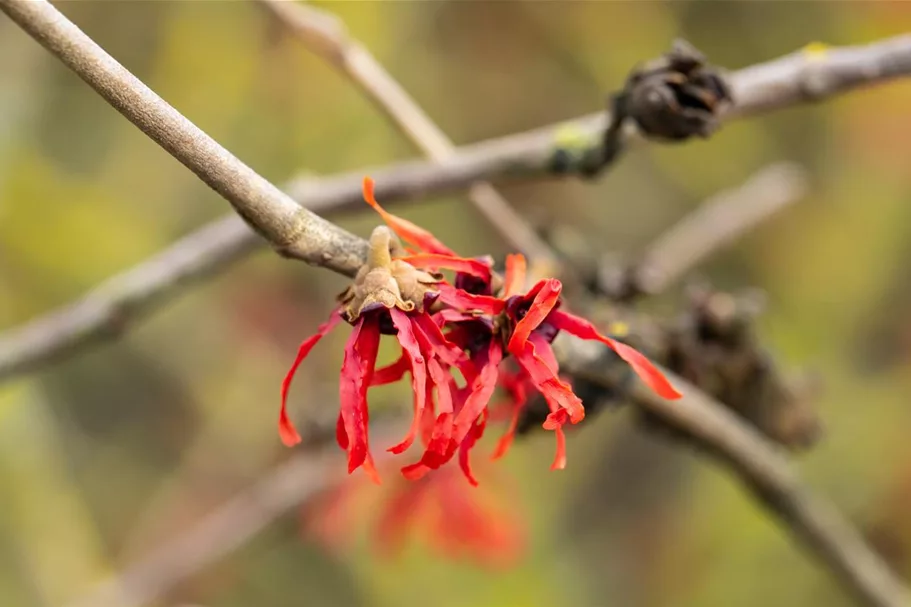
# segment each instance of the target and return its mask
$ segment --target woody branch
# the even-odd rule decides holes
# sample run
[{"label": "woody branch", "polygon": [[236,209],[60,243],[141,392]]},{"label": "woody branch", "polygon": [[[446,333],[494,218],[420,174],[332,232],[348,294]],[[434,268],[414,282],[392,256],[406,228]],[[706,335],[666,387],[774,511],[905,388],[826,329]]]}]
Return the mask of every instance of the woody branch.
[{"label": "woody branch", "polygon": [[[196,231],[138,266],[113,277],[81,299],[0,335],[0,381],[31,371],[120,333],[131,323],[191,285],[261,246],[263,242],[232,214]],[[287,184],[284,189],[304,207],[323,214],[361,208],[360,184],[365,171],[377,179],[377,197],[389,203],[413,202],[433,193],[457,190],[483,179],[551,175],[554,156],[561,150],[558,133],[568,128],[592,143],[609,118],[599,112],[564,123],[458,148],[453,156],[442,164],[431,161],[413,161],[320,179],[302,178]],[[862,46],[829,49],[822,57],[799,52],[734,72],[729,78],[736,102],[723,120],[757,115],[911,74],[911,36],[902,36]],[[636,134],[625,131],[633,139]]]},{"label": "woody branch", "polygon": [[[125,116],[227,199],[241,216],[285,254],[349,275],[364,259],[364,241],[307,212],[209,138],[129,73],[46,1],[0,0],[0,6],[14,21],[85,80]],[[760,438],[745,443],[741,440],[751,432],[696,390],[687,390],[686,405],[673,409],[655,399],[637,398],[636,402],[696,436],[702,436],[710,446],[723,454],[749,485],[760,488],[768,504],[802,503],[806,490],[768,444]],[[848,526],[835,515],[820,522],[820,509],[778,508],[779,519],[811,547],[837,547],[817,550],[822,562],[847,581],[869,605],[898,606],[908,604],[909,594]],[[762,476],[775,470],[790,482],[768,483]],[[853,559],[836,558],[830,555],[851,554]]]},{"label": "woody branch", "polygon": [[121,65],[45,0],[33,2],[6,0],[0,6],[9,17],[72,70],[127,119],[228,201],[243,219],[282,254],[353,276],[367,254],[365,242],[305,209],[225,149],[161,98]]},{"label": "woody branch", "polygon": [[[263,7],[312,51],[323,58],[357,85],[364,93],[416,147],[434,161],[443,164],[457,156],[457,150],[452,142],[424,111],[362,44],[350,37],[341,21],[332,14],[307,5],[277,0],[258,0],[259,5]],[[469,186],[468,199],[512,249],[523,253],[535,262],[552,268],[556,261],[549,247],[490,183],[478,182]]]}]

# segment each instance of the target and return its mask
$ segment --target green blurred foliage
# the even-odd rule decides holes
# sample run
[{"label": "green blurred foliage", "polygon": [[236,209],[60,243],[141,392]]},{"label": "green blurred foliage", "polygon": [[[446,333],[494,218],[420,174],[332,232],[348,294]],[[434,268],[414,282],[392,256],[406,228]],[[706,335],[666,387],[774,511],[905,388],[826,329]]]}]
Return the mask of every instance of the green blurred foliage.
[{"label": "green blurred foliage", "polygon": [[[736,184],[765,163],[783,158],[798,161],[811,170],[812,194],[800,205],[762,227],[700,270],[724,287],[759,286],[771,296],[762,334],[784,363],[817,369],[828,387],[820,405],[828,438],[798,462],[807,480],[863,528],[906,577],[911,576],[911,450],[908,446],[911,340],[911,285],[906,261],[911,250],[911,174],[907,167],[911,84],[902,82],[725,126],[712,140],[679,146],[641,146],[595,183],[512,184],[504,192],[529,218],[575,225],[603,251],[634,252],[709,194]],[[0,604],[25,607],[61,604],[183,529],[288,456],[276,439],[277,388],[299,340],[321,323],[342,280],[263,252],[183,295],[119,341],[0,388]],[[415,544],[400,561],[383,560],[362,541],[354,552],[334,557],[300,535],[297,513],[290,513],[230,557],[180,585],[160,604],[250,605],[477,606],[848,605],[840,588],[723,472],[689,452],[640,435],[622,413],[604,415],[570,438],[568,471],[548,473],[552,437],[534,437],[517,445],[505,466],[519,483],[515,511],[529,520],[529,553],[510,572],[445,561]],[[451,2],[326,2],[457,142],[466,143],[596,111],[635,63],[663,52],[675,35],[687,38],[720,65],[735,68],[775,57],[814,41],[852,45],[909,30],[911,3],[563,2]],[[67,301],[228,209],[223,202],[5,19],[0,22],[0,328],[10,327]],[[273,25],[258,8],[242,2],[122,2],[62,3],[62,10],[169,102],[265,176],[280,182],[302,172],[329,173],[410,158],[415,152],[355,88]],[[402,212],[467,254],[503,253],[503,246],[461,196],[450,195]],[[301,372],[293,399],[299,415],[336,406],[332,379],[341,358],[342,334],[332,336]],[[367,212],[341,220],[346,227],[365,235],[377,219]],[[399,406],[404,391],[380,391],[377,406]]]}]

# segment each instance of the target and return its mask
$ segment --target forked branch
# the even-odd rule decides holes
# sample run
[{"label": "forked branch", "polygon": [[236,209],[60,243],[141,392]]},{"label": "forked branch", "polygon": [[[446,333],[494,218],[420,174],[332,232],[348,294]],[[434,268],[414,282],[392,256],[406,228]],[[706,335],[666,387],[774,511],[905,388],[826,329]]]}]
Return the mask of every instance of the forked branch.
[{"label": "forked branch", "polygon": [[[321,56],[358,86],[364,93],[416,147],[434,161],[444,164],[459,153],[453,143],[428,115],[374,57],[365,46],[350,37],[343,23],[332,14],[305,4],[275,0],[258,0],[274,17],[312,51]],[[470,186],[468,195],[471,202],[512,249],[525,254],[533,263],[544,264],[553,271],[556,261],[548,245],[491,184],[479,181]]]},{"label": "forked branch", "polygon": [[[181,293],[183,288],[229,264],[261,243],[231,217],[219,220],[216,225],[229,226],[235,222],[234,228],[204,227],[144,263],[110,279],[86,297],[0,335],[0,381],[29,372],[115,334],[159,304]],[[453,157],[443,164],[415,160],[382,168],[366,169],[323,179],[303,178],[287,185],[287,189],[300,204],[320,214],[362,208],[361,181],[367,171],[377,180],[377,196],[386,203],[414,202],[432,193],[458,190],[480,180],[508,176],[532,177],[550,173],[553,158],[563,144],[559,133],[573,132],[584,141],[595,141],[606,120],[601,112],[564,123],[459,148]],[[735,96],[735,107],[725,118],[750,116],[911,74],[911,36],[902,36],[864,46],[828,49],[822,54],[803,51],[734,72],[730,78]],[[144,270],[149,266],[158,268],[154,278]],[[0,8],[15,5],[14,0],[2,0]],[[224,230],[224,238],[210,237]]]},{"label": "forked branch", "polygon": [[[0,0],[0,7],[25,30],[72,69],[124,115],[232,203],[237,211],[283,252],[346,274],[352,274],[364,258],[365,242],[298,207],[291,200],[199,130],[133,76],[44,0]],[[750,487],[754,489],[796,536],[815,551],[839,579],[846,581],[867,604],[879,607],[907,607],[911,595],[858,536],[835,512],[810,498],[807,490],[771,446],[697,390],[689,389],[684,400],[670,403],[636,391],[636,402],[672,424],[705,441],[707,446],[721,455]],[[146,600],[177,580],[173,574],[157,579],[153,588],[146,589]],[[853,72],[829,85],[816,87],[811,90],[834,90],[858,74]],[[893,66],[877,74],[863,73],[867,81],[897,73]],[[194,559],[194,568],[204,565],[207,559]],[[246,536],[252,534],[258,526],[247,526]],[[223,553],[237,545],[226,542]],[[281,511],[281,503],[270,508],[272,512]],[[581,355],[569,351],[568,360]],[[182,547],[186,550],[199,550],[199,546]],[[906,71],[911,65],[900,64]]]},{"label": "forked branch", "polygon": [[366,256],[366,242],[305,209],[225,149],[146,86],[45,0],[2,0],[0,7],[10,18],[59,59],[132,123],[228,201],[242,218],[282,254],[353,276]]}]

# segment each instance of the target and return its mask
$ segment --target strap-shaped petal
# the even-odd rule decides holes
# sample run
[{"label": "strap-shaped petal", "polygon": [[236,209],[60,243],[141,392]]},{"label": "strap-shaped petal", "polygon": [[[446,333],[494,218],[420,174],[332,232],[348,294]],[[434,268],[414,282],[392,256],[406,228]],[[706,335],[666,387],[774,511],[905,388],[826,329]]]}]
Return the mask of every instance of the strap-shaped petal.
[{"label": "strap-shaped petal", "polygon": [[542,336],[533,332],[526,342],[523,350],[514,356],[519,364],[528,375],[534,386],[545,398],[553,410],[565,408],[574,424],[584,419],[584,408],[582,402],[573,392],[570,386],[559,379],[557,375],[558,370],[555,366],[556,362],[549,344]]},{"label": "strap-shaped petal", "polygon": [[613,349],[620,358],[629,364],[636,374],[657,394],[669,400],[678,399],[683,395],[673,387],[665,376],[642,354],[633,348],[623,343],[603,335],[587,320],[558,309],[549,316],[548,322],[557,328],[585,340],[592,340],[601,342]]},{"label": "strap-shaped petal", "polygon": [[416,268],[438,270],[449,270],[477,277],[489,283],[492,273],[490,264],[479,259],[457,257],[449,255],[424,253],[404,257],[400,259]]},{"label": "strap-shaped petal", "polygon": [[478,487],[478,482],[472,472],[470,461],[470,451],[474,446],[483,436],[487,421],[488,415],[486,408],[475,424],[473,424],[465,438],[461,442],[459,450],[459,464],[462,471],[469,483],[473,486]]},{"label": "strap-shaped petal", "polygon": [[479,373],[471,385],[471,392],[465,400],[463,406],[457,413],[455,424],[456,429],[454,437],[457,443],[461,443],[465,438],[487,407],[491,397],[496,388],[499,371],[499,365],[502,360],[503,354],[501,344],[495,340],[491,340],[486,353],[478,360]]},{"label": "strap-shaped petal", "polygon": [[474,311],[478,311],[485,314],[496,315],[502,312],[505,307],[505,301],[492,296],[472,294],[445,284],[438,285],[440,295],[439,300],[453,308],[463,312]]},{"label": "strap-shaped petal", "polygon": [[509,395],[508,403],[511,409],[510,423],[503,435],[501,436],[490,459],[496,460],[505,456],[514,439],[519,420],[527,402],[527,392],[526,387],[527,376],[522,372],[506,376],[501,376],[501,384],[506,390]]},{"label": "strap-shaped petal", "polygon": [[287,398],[293,378],[300,365],[315,345],[341,321],[341,316],[338,310],[335,310],[327,321],[318,327],[317,333],[307,339],[301,343],[296,357],[282,382],[281,391],[281,404],[279,420],[279,432],[282,442],[287,446],[293,446],[301,442],[301,438],[287,414]]},{"label": "strap-shaped petal", "polygon": [[503,292],[502,298],[506,299],[512,296],[520,294],[523,290],[526,278],[527,266],[526,260],[524,256],[520,254],[510,254],[506,256]]},{"label": "strap-shaped petal", "polygon": [[447,247],[428,231],[407,220],[392,214],[383,209],[376,200],[374,194],[374,181],[369,177],[365,177],[363,181],[363,196],[365,200],[372,208],[378,212],[386,224],[403,240],[419,248],[422,252],[452,256],[456,256],[454,252]]},{"label": "strap-shaped petal", "polygon": [[366,397],[377,355],[380,333],[378,318],[374,315],[364,315],[358,321],[346,345],[340,380],[340,408],[348,454],[348,468],[349,474],[361,466],[374,482],[379,483],[379,478],[369,450],[368,428],[369,418]]},{"label": "strap-shaped petal", "polygon": [[394,326],[397,330],[397,338],[410,365],[412,377],[412,390],[415,396],[414,418],[406,436],[400,443],[387,450],[395,454],[401,453],[408,449],[414,441],[417,435],[425,406],[427,371],[427,364],[413,326],[413,320],[411,316],[393,307],[390,312]]},{"label": "strap-shaped petal", "polygon": [[539,327],[558,304],[563,284],[557,279],[547,279],[538,283],[531,291],[536,293],[525,315],[516,324],[508,345],[509,352],[515,355],[522,352],[532,331]]}]

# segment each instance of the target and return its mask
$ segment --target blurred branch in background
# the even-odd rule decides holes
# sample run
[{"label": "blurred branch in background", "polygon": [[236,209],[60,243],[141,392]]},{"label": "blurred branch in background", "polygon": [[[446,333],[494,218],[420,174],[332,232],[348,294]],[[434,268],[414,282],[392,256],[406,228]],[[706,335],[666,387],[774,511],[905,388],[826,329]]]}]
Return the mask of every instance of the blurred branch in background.
[{"label": "blurred branch in background", "polygon": [[[146,262],[106,281],[104,290],[0,335],[0,381],[27,372],[117,334],[110,331],[112,324],[121,329],[197,280],[209,275],[262,244],[258,237],[233,216],[217,221],[221,228],[205,226]],[[408,162],[380,169],[368,169],[321,179],[305,178],[286,187],[302,205],[320,214],[362,208],[361,181],[366,171],[376,179],[377,196],[387,204],[417,200],[429,194],[463,188],[476,181],[511,174],[548,175],[552,157],[558,150],[568,124],[587,141],[596,141],[607,120],[600,112],[566,123],[458,148],[456,155],[442,164],[431,162]],[[749,116],[911,74],[911,36],[904,36],[857,47],[835,48],[811,55],[804,51],[734,72],[729,78],[734,96],[734,107],[724,118]],[[155,266],[166,272],[155,279],[139,270]],[[804,95],[803,90],[815,90],[814,96]]]},{"label": "blurred branch in background", "polygon": [[[585,237],[569,226],[548,226],[544,232],[564,264],[575,268],[584,288],[573,293],[572,302],[601,326],[622,328],[625,341],[683,377],[739,415],[773,441],[793,450],[810,447],[819,437],[822,424],[812,402],[817,388],[807,377],[785,374],[759,338],[755,323],[764,308],[764,297],[755,289],[737,295],[716,290],[699,280],[687,284],[685,301],[679,303],[670,317],[638,311],[633,305],[642,294],[660,294],[708,258],[779,211],[799,201],[808,189],[806,172],[794,163],[775,163],[757,171],[741,185],[712,196],[650,243],[641,255],[619,260],[612,254],[604,255]],[[550,410],[542,403],[537,407],[529,407],[520,427],[538,427]],[[687,437],[650,415],[642,415],[648,428],[671,432],[677,438]],[[594,386],[588,399],[593,405],[606,399],[604,391]],[[611,363],[609,355],[602,361],[607,368]],[[581,378],[577,382],[580,386],[588,383]]]},{"label": "blurred branch in background", "polygon": [[[274,0],[258,0],[258,4],[263,7],[307,47],[349,78],[406,136],[411,142],[431,159],[442,164],[456,156],[457,150],[452,142],[430,118],[427,114],[361,43],[351,38],[342,22],[333,14],[304,4]],[[555,260],[548,245],[491,184],[482,182],[469,185],[468,196],[471,202],[512,249],[529,257],[533,262],[547,265],[551,271],[543,270],[546,275],[552,272]]]},{"label": "blurred branch in background", "polygon": [[[105,99],[232,203],[240,214],[248,219],[286,253],[349,275],[364,252],[363,241],[304,211],[183,118],[122,67],[48,3],[0,0],[0,8],[98,91]],[[911,596],[838,514],[814,500],[772,446],[696,388],[688,388],[685,400],[671,403],[644,393],[638,383],[633,392],[635,403],[704,443],[708,450],[719,453],[794,533],[816,552],[822,561],[868,605],[895,607],[907,605]],[[239,544],[238,536],[249,537],[286,504],[288,495],[281,492],[265,511],[252,508],[255,515],[240,532],[225,525],[224,514],[208,524],[221,534],[203,536],[204,542],[222,541],[214,554],[210,545],[182,543],[177,547],[191,570]],[[156,573],[153,583],[143,579],[146,595],[183,573]],[[174,571],[175,554],[156,555],[151,562],[164,571]],[[563,356],[581,372],[576,360],[588,358],[582,350],[566,351]],[[302,484],[300,472],[281,476],[282,486]],[[246,514],[249,497],[233,508]],[[835,85],[815,85],[812,91],[835,90]],[[115,583],[114,596],[121,597],[119,584]],[[228,510],[229,523],[233,523],[232,510]],[[589,380],[598,380],[598,374],[590,374]],[[612,388],[611,380],[604,382],[606,388]]]},{"label": "blurred branch in background", "polygon": [[[173,539],[164,543],[141,560],[99,585],[88,595],[70,603],[67,607],[135,607],[155,601],[181,581],[195,574],[246,543],[270,523],[291,509],[323,492],[342,480],[336,470],[343,460],[334,445],[334,422],[331,430],[323,429],[307,437],[309,446],[274,468],[257,483],[224,503],[198,523]],[[380,429],[381,435],[398,436],[402,427],[387,422],[386,427]],[[380,458],[388,455],[384,450]]]},{"label": "blurred branch in background", "polygon": [[163,251],[121,274],[112,277],[78,300],[18,328],[12,329],[0,335],[0,382],[31,371],[76,353],[96,343],[116,338],[134,321],[189,283],[214,273],[264,244],[237,215],[232,214],[212,223],[176,242]]},{"label": "blurred branch in background", "polygon": [[628,299],[636,296],[660,293],[718,250],[734,242],[756,226],[806,195],[808,188],[806,175],[800,167],[789,163],[780,163],[763,168],[737,188],[720,193],[703,202],[697,209],[652,242],[642,256],[627,271],[622,283],[607,292],[620,299]]},{"label": "blurred branch in background", "polygon": [[[601,135],[612,118],[608,112],[598,112],[553,125],[461,147],[458,155],[441,166],[428,162],[411,162],[369,171],[377,183],[377,195],[387,200],[418,197],[431,192],[448,191],[482,179],[568,174],[582,169],[581,163],[592,146],[601,145]],[[726,77],[734,102],[720,118],[725,120],[752,116],[822,99],[854,89],[885,82],[911,74],[911,34],[860,46],[798,51],[775,60],[732,72]],[[359,171],[321,181],[317,189],[309,179],[301,180],[290,189],[290,194],[307,207],[315,199],[334,208],[356,208],[359,203],[358,181],[363,172]],[[626,140],[642,140],[636,129],[623,129]]]},{"label": "blurred branch in background", "polygon": [[[655,396],[638,383],[633,389],[630,398],[640,408],[659,417],[674,428],[685,432],[732,470],[768,509],[779,517],[795,538],[811,551],[849,587],[863,604],[881,606],[901,607],[911,604],[911,594],[881,559],[864,541],[863,537],[829,504],[811,494],[785,459],[763,438],[748,426],[738,421],[724,406],[680,378],[667,373],[684,394],[682,399],[671,402]],[[591,357],[576,348],[565,352],[561,360],[571,374],[602,385],[608,392],[617,390],[616,378],[604,372],[604,366],[597,356]]]},{"label": "blurred branch in background", "polygon": [[[768,442],[717,403],[684,380],[669,374],[676,386],[683,388],[684,398],[670,403],[638,384],[630,396],[637,406],[655,415],[691,437],[732,470],[770,511],[782,519],[794,537],[819,557],[865,604],[883,607],[906,607],[911,596],[845,519],[826,502],[813,496],[802,484],[795,472]],[[106,581],[69,607],[135,607],[153,601],[187,578],[236,549],[274,519],[330,488],[340,477],[328,471],[339,459],[321,451],[315,454],[312,449],[299,454],[268,473],[263,480],[237,496],[172,541],[163,544],[144,559],[132,565],[116,577]],[[566,371],[597,384],[609,391],[620,389],[615,376],[604,373],[600,355],[566,349]],[[332,425],[314,429],[307,442],[316,446],[332,440]]]}]

